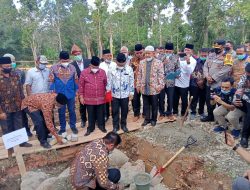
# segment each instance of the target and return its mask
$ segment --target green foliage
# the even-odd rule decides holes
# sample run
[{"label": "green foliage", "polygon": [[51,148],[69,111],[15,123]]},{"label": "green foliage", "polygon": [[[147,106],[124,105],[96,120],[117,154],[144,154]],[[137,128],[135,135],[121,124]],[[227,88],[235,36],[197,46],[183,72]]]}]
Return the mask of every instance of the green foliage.
[{"label": "green foliage", "polygon": [[[100,55],[103,48],[112,48],[114,54],[118,53],[121,46],[126,45],[129,49],[133,50],[135,43],[141,43],[144,45],[164,46],[165,42],[173,41],[177,51],[184,47],[187,42],[194,43],[196,51],[202,47],[211,47],[213,41],[218,38],[224,38],[228,40],[232,40],[236,44],[240,44],[250,39],[250,5],[249,0],[187,0],[125,0],[121,1],[117,0],[112,0],[112,4],[116,6],[115,12],[108,12],[108,0],[94,0],[95,7],[93,8],[88,5],[87,0],[19,0],[21,7],[17,10],[15,4],[9,0],[1,0],[0,13],[0,41],[1,39],[0,52],[1,55],[7,52],[12,53],[16,56],[18,60],[31,60],[39,54],[44,54],[50,59],[57,59],[59,51],[62,49],[70,51],[74,43],[81,47],[85,57],[91,57],[91,55]],[[166,10],[172,10],[173,14],[170,15]],[[123,8],[130,5],[127,11]]]}]

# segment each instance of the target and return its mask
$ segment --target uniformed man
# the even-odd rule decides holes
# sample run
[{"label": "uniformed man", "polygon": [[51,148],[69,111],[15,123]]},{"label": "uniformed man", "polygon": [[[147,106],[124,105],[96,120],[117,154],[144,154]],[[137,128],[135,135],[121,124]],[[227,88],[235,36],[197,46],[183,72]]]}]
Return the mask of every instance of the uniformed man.
[{"label": "uniformed man", "polygon": [[213,90],[214,89],[220,86],[222,79],[231,74],[232,66],[232,59],[228,58],[228,54],[224,56],[224,50],[225,40],[216,40],[214,43],[214,52],[210,53],[204,65],[204,67],[203,71],[207,81],[206,97],[206,101],[208,113],[208,115],[202,118],[201,119],[202,122],[213,121],[214,121],[213,110],[216,108],[210,104],[210,95]]},{"label": "uniformed man", "polygon": [[227,53],[231,54],[233,58],[236,58],[236,53],[233,48],[234,45],[232,41],[227,41],[224,48],[225,52],[226,55]]}]

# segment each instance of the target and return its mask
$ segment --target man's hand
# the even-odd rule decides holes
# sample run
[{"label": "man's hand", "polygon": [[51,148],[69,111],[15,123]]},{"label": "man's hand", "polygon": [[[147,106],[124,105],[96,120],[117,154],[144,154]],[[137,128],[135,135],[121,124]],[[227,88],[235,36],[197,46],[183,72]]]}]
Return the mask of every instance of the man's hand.
[{"label": "man's hand", "polygon": [[124,190],[125,188],[126,187],[122,184],[118,184],[119,190]]},{"label": "man's hand", "polygon": [[0,120],[6,120],[7,119],[7,115],[5,113],[1,113],[0,116]]},{"label": "man's hand", "polygon": [[85,102],[83,97],[81,95],[80,98],[80,102],[83,106]]},{"label": "man's hand", "polygon": [[222,104],[223,102],[219,96],[215,95],[213,95],[214,99],[218,104]]},{"label": "man's hand", "polygon": [[247,178],[250,182],[250,170],[248,170],[244,173],[243,177]]},{"label": "man's hand", "polygon": [[232,103],[237,107],[242,107],[243,105],[242,101],[237,99]]},{"label": "man's hand", "polygon": [[133,95],[129,95],[129,101],[132,101],[133,99]]},{"label": "man's hand", "polygon": [[62,144],[63,144],[62,138],[58,136],[57,138],[56,136],[57,143],[61,145]]},{"label": "man's hand", "polygon": [[236,143],[235,142],[234,138],[231,134],[227,133],[226,132],[227,140],[227,145],[231,147],[234,147]]}]

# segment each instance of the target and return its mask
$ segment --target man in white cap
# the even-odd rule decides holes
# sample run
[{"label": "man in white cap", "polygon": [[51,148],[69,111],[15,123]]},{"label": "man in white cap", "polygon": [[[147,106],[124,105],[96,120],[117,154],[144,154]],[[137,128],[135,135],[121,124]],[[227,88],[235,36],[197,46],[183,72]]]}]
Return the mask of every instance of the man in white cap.
[{"label": "man in white cap", "polygon": [[128,48],[126,46],[122,46],[120,50],[120,53],[123,53],[125,55],[126,59],[126,65],[130,65],[130,61],[129,52]]},{"label": "man in white cap", "polygon": [[48,93],[49,91],[49,70],[47,67],[48,61],[46,57],[47,56],[42,55],[37,57],[36,63],[35,67],[28,70],[27,73],[25,82],[27,95],[42,93]]},{"label": "man in white cap", "polygon": [[33,94],[48,93],[49,91],[49,70],[47,67],[48,62],[46,56],[42,55],[41,55],[37,57],[37,59],[35,63],[35,67],[28,70],[26,74],[26,79],[25,81],[27,97]]},{"label": "man in white cap", "polygon": [[[152,46],[147,46],[145,49],[145,59],[140,62],[137,81],[136,85],[137,91],[142,93],[143,99],[143,105],[145,108],[145,114],[146,116],[142,126],[146,126],[150,122],[152,126],[156,125],[158,109],[158,96],[157,96],[164,87],[165,86],[164,79],[164,74],[163,63],[159,60],[155,58],[155,54],[154,47]],[[150,115],[151,112],[151,117]]]}]

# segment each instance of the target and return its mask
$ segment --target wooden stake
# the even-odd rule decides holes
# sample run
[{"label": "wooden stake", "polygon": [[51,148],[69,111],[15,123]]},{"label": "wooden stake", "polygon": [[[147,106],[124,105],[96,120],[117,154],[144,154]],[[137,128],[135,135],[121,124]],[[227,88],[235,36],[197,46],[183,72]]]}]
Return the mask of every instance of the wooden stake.
[{"label": "wooden stake", "polygon": [[15,148],[14,146],[14,150],[16,158],[17,163],[19,170],[20,173],[22,177],[23,177],[26,172],[26,169],[22,154],[22,153],[17,145]]}]

